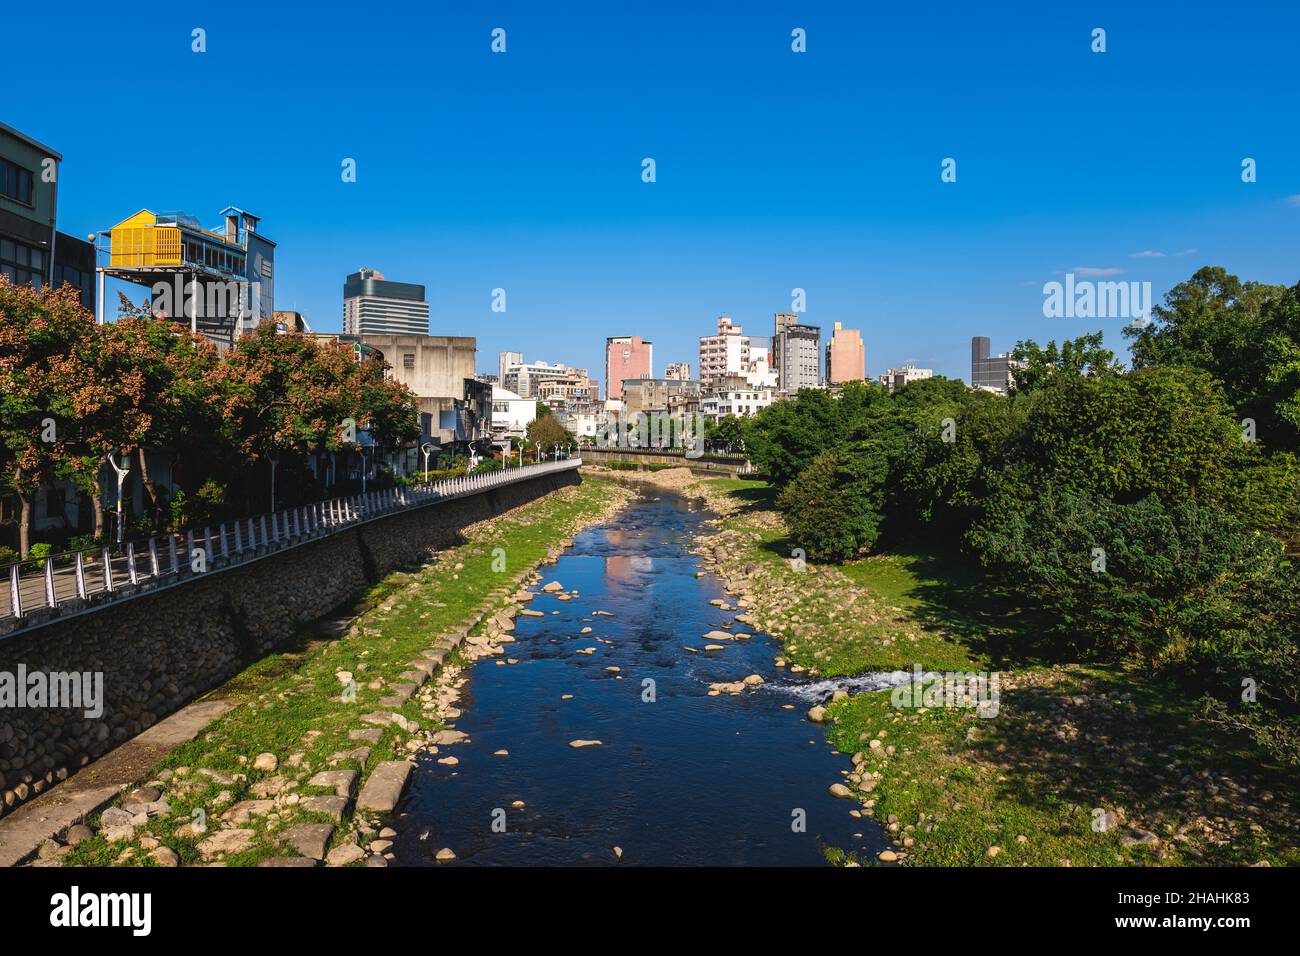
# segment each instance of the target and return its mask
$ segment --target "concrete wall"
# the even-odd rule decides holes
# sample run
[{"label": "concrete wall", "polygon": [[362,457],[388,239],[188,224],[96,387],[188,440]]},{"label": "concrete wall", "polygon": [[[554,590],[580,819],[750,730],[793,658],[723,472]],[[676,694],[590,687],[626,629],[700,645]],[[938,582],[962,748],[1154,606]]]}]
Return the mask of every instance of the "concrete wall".
[{"label": "concrete wall", "polygon": [[105,708],[101,718],[86,718],[82,710],[43,708],[0,708],[0,815],[216,686],[292,635],[298,625],[320,618],[395,569],[417,565],[457,541],[463,529],[578,481],[576,470],[548,474],[467,497],[393,515],[230,570],[0,641],[0,672],[34,671],[103,673]]},{"label": "concrete wall", "polygon": [[[476,338],[470,337],[415,335],[392,335],[362,334],[361,341],[380,350],[390,368],[389,375],[409,388],[419,399],[420,412],[430,412],[433,416],[433,435],[444,443],[453,441],[455,436],[452,430],[438,428],[440,412],[452,409],[465,395],[464,380],[475,377]],[[407,355],[413,356],[413,368],[406,368]]]}]

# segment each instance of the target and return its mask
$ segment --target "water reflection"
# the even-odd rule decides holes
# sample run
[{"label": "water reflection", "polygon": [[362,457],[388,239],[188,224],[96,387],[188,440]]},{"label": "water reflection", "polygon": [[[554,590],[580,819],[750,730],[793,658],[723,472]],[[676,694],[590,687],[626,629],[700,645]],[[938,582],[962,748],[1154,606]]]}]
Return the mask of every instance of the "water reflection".
[{"label": "water reflection", "polygon": [[[703,865],[708,864],[807,865],[822,863],[825,845],[874,853],[885,845],[871,819],[850,817],[854,804],[828,795],[849,761],[829,748],[820,729],[805,720],[804,684],[795,684],[771,663],[779,648],[765,635],[727,643],[722,652],[702,653],[703,633],[732,624],[733,615],[707,603],[724,594],[711,576],[696,578],[697,560],[685,550],[703,515],[681,497],[645,499],[607,527],[591,529],[544,575],[581,594],[567,603],[541,594],[531,604],[545,616],[520,618],[508,655],[519,663],[503,667],[488,659],[475,666],[457,727],[473,741],[422,759],[400,811],[396,852],[401,865],[431,864],[438,848],[451,847],[462,864],[560,865],[597,864]],[[768,683],[738,696],[707,697],[709,683],[739,679],[757,673]],[[496,811],[505,811],[506,832],[493,831]],[[600,745],[573,749],[575,739],[600,740]],[[459,759],[453,768],[435,762],[450,753]]]}]

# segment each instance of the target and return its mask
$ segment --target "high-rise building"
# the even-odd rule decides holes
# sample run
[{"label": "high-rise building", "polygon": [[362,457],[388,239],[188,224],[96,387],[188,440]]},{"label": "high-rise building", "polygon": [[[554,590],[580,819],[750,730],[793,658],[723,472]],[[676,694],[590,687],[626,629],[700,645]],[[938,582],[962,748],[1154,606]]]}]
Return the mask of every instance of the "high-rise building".
[{"label": "high-rise building", "polygon": [[742,374],[750,361],[750,339],[743,334],[742,326],[733,322],[731,318],[725,315],[718,317],[716,334],[699,337],[699,358],[700,380],[703,387],[710,387],[724,376]]},{"label": "high-rise building", "polygon": [[685,381],[690,379],[690,367],[688,362],[670,363],[665,369],[664,378],[668,379]]},{"label": "high-rise building", "polygon": [[608,400],[622,400],[622,382],[627,379],[636,378],[653,378],[652,342],[644,340],[639,336],[614,336],[606,338],[606,392]]},{"label": "high-rise building", "polygon": [[523,353],[519,351],[501,351],[499,354],[499,364],[498,383],[504,386],[507,373],[512,365],[523,365]]},{"label": "high-rise building", "polygon": [[772,340],[772,366],[777,374],[779,391],[785,394],[793,394],[802,388],[815,388],[821,386],[820,363],[821,356],[820,337],[820,327],[800,324],[795,313],[776,313],[775,318],[775,331]]},{"label": "high-rise building", "polygon": [[826,345],[826,379],[828,384],[833,385],[851,381],[865,381],[865,347],[859,330],[845,329],[836,321],[832,335]]},{"label": "high-rise building", "polygon": [[344,288],[344,333],[358,335],[429,335],[429,310],[423,285],[404,283],[386,280],[383,274],[373,269],[364,268],[347,277]]},{"label": "high-rise building", "polygon": [[95,252],[92,244],[56,230],[58,167],[62,160],[61,154],[0,122],[0,271],[15,284],[29,284],[39,287],[73,285],[86,309],[95,309]]},{"label": "high-rise building", "polygon": [[972,339],[971,354],[971,387],[1006,394],[1010,391],[1013,383],[1012,369],[1015,363],[1008,352],[995,356],[990,355],[990,338],[975,335]]}]

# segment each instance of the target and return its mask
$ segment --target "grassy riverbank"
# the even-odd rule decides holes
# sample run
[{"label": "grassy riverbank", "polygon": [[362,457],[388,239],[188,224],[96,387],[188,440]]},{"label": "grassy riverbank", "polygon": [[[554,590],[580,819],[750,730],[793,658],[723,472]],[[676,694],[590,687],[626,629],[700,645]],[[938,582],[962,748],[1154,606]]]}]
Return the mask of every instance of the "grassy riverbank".
[{"label": "grassy riverbank", "polygon": [[[708,479],[687,484],[724,516],[702,548],[750,601],[747,613],[783,642],[789,663],[825,676],[920,666],[928,670],[997,671],[1003,676],[999,712],[987,720],[966,708],[894,708],[888,692],[857,694],[829,706],[828,738],[842,751],[855,756],[849,779],[861,813],[877,818],[894,839],[899,860],[912,865],[983,865],[1300,864],[1300,837],[1293,805],[1296,779],[1273,766],[1250,740],[1198,720],[1196,705],[1176,686],[1139,678],[1121,666],[1084,665],[1036,639],[1033,610],[1014,606],[969,568],[934,546],[854,561],[838,567],[799,566],[765,483]],[[832,851],[836,862],[859,862]]]},{"label": "grassy riverbank", "polygon": [[[605,519],[621,506],[630,493],[614,483],[586,477],[580,486],[566,488],[466,531],[464,542],[416,571],[389,575],[356,603],[356,617],[343,635],[333,640],[317,630],[304,628],[295,644],[257,662],[213,693],[238,705],[192,741],[173,752],[140,781],[145,792],[118,802],[154,803],[146,821],[137,816],[134,826],[123,820],[120,807],[90,821],[94,833],[59,854],[69,865],[170,865],[220,861],[227,865],[255,865],[270,857],[295,857],[301,850],[285,836],[304,823],[334,826],[329,846],[374,842],[375,824],[354,814],[350,804],[341,816],[307,807],[309,797],[334,795],[336,786],[308,784],[319,771],[357,771],[362,781],[382,761],[404,758],[423,747],[428,733],[445,727],[436,715],[450,713],[440,680],[459,671],[461,650],[452,651],[440,675],[399,706],[381,703],[408,679],[411,663],[438,635],[464,631],[468,623],[511,604],[519,576],[554,554],[560,543],[580,529]],[[372,724],[360,718],[372,712],[397,713],[402,721]],[[340,673],[352,675],[356,700],[346,701]],[[190,822],[202,815],[205,831],[196,833]]]}]

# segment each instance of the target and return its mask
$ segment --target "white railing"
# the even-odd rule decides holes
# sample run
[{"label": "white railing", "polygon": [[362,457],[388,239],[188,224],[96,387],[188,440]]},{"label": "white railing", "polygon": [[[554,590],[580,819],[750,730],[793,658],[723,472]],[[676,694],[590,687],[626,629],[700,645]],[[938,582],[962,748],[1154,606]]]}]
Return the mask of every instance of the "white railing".
[{"label": "white railing", "polygon": [[333,499],[152,538],[117,548],[72,552],[19,562],[0,569],[0,581],[7,581],[7,608],[0,608],[0,636],[55,619],[61,607],[103,606],[161,586],[203,576],[207,572],[250,562],[388,515],[478,494],[500,486],[582,466],[582,458],[571,458]]}]

